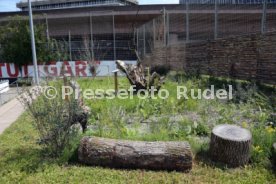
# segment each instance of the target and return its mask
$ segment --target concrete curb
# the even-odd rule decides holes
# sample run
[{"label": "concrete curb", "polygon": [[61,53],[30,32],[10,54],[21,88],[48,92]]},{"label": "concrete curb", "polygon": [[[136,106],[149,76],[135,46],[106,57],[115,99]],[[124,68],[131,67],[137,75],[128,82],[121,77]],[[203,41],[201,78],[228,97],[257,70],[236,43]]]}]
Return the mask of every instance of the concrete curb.
[{"label": "concrete curb", "polygon": [[7,128],[20,117],[20,116],[25,110],[23,106],[19,101],[17,98],[15,98],[12,100],[0,107],[0,134],[2,134],[5,130]]}]

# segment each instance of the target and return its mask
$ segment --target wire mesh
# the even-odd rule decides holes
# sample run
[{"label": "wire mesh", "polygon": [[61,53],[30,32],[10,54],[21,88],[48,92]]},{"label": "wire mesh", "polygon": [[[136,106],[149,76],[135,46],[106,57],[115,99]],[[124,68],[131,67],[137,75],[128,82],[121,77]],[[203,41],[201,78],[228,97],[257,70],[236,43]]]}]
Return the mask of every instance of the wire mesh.
[{"label": "wire mesh", "polygon": [[[156,31],[152,48],[155,48],[159,46],[167,46],[179,44],[224,38],[232,36],[246,35],[256,33],[263,33],[276,30],[276,4],[275,0],[256,0],[248,2],[243,0],[231,1],[216,0],[204,1],[199,0],[195,1],[183,0],[180,4],[184,4],[182,10],[178,11],[171,11],[162,10],[163,14],[153,20],[142,25],[138,28],[138,41],[139,55],[143,57],[149,51],[153,52],[153,49],[143,48],[143,37],[147,39],[151,37],[152,32]],[[144,37],[142,31],[144,26],[146,26],[147,30]],[[151,23],[155,21],[155,25]],[[144,50],[147,52],[140,52]]]},{"label": "wire mesh", "polygon": [[142,58],[143,58],[145,54],[145,47],[144,28],[145,27],[143,24],[143,26],[137,29],[137,42],[136,40],[137,44],[136,42],[137,48],[137,52],[141,59]]},{"label": "wire mesh", "polygon": [[219,13],[218,20],[218,25],[219,25],[218,29],[219,33],[218,33],[220,38],[224,38],[230,36],[249,34],[256,33],[261,33],[262,25],[262,4],[244,5],[245,4],[238,4],[229,6],[223,5],[219,5],[218,7],[221,13]]},{"label": "wire mesh", "polygon": [[186,21],[185,23],[186,18],[185,14],[168,13],[167,15],[168,17],[167,22],[168,20],[168,43],[169,45],[178,44],[182,42],[183,44],[186,40],[186,31],[185,27],[186,25]]},{"label": "wire mesh", "polygon": [[[51,38],[57,40],[58,44],[62,49],[62,50],[68,54],[67,60],[87,60],[87,57],[93,57],[94,60],[136,60],[135,48],[134,31],[133,20],[127,20],[127,18],[123,16],[116,16],[111,12],[98,12],[96,13],[91,13],[83,17],[66,18],[56,19],[49,19],[44,22],[47,22],[47,31]],[[53,50],[57,52],[57,49]]]},{"label": "wire mesh", "polygon": [[167,40],[166,38],[168,37],[167,32],[165,35],[164,20],[164,16],[160,16],[141,26],[137,29],[136,30],[136,37],[137,35],[136,41],[137,51],[140,58],[143,58],[146,54],[151,53],[154,49],[155,48],[164,46]]},{"label": "wire mesh", "polygon": [[125,16],[116,16],[114,17],[115,23],[114,21],[115,31],[115,43],[116,55],[116,59],[123,60],[136,60],[135,45],[135,34],[134,36],[135,29],[134,20]]},{"label": "wire mesh", "polygon": [[272,1],[272,0],[268,2],[267,5],[266,20],[266,31],[270,32],[272,31],[276,31],[276,4],[275,0],[274,0],[274,4]]},{"label": "wire mesh", "polygon": [[153,46],[154,36],[153,21],[149,22],[149,23],[145,25],[144,30],[145,28],[145,53],[148,54],[146,53],[151,53],[153,49],[154,45]]},{"label": "wire mesh", "polygon": [[190,18],[186,21],[189,21],[189,30],[188,28],[189,34],[189,41],[194,41],[212,39],[214,38],[215,30],[215,5],[213,4],[206,4],[198,6],[197,4],[188,4],[185,6],[189,6],[189,10],[187,13],[189,17]]},{"label": "wire mesh", "polygon": [[115,39],[115,29],[113,24],[114,18],[113,20],[113,15],[109,16],[97,16],[91,15],[91,19],[92,19],[91,23],[92,31],[90,37],[92,37],[92,42],[94,43],[91,43],[93,50],[95,59],[98,60],[112,60],[116,59],[116,54],[114,49],[115,45],[114,41]]},{"label": "wire mesh", "polygon": [[[243,0],[199,0],[195,1],[187,0],[183,0],[177,9],[162,9],[160,15],[145,23],[141,23],[143,19],[149,20],[153,15],[142,15],[147,18],[139,18],[139,16],[133,16],[117,15],[112,12],[82,12],[71,17],[62,16],[58,17],[48,14],[41,14],[39,19],[35,23],[44,23],[46,36],[57,40],[57,46],[53,48],[53,52],[62,52],[64,56],[59,60],[83,60],[88,55],[92,55],[95,60],[136,60],[136,51],[141,58],[154,51],[155,48],[190,42],[195,42],[223,38],[231,36],[270,32],[276,30],[276,0],[251,0],[250,2]],[[138,21],[139,27],[134,23]]]}]

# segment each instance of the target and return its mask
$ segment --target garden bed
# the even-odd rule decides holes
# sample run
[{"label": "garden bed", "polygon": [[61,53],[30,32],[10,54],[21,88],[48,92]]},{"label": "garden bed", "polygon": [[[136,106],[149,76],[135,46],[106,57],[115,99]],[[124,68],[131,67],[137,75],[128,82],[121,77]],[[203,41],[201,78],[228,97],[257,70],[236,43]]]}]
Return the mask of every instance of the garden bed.
[{"label": "garden bed", "polygon": [[[275,183],[276,179],[271,168],[269,151],[275,138],[275,128],[270,122],[270,115],[275,107],[275,91],[260,88],[250,84],[235,85],[234,99],[230,101],[211,100],[177,100],[175,88],[179,83],[170,81],[166,81],[164,88],[169,90],[171,95],[169,99],[165,100],[160,99],[154,100],[149,99],[141,100],[135,97],[131,100],[116,98],[112,100],[102,99],[85,100],[85,104],[91,108],[91,114],[87,131],[81,136],[93,136],[129,140],[158,141],[189,141],[193,151],[194,157],[193,169],[189,173],[158,171],[107,169],[107,168],[84,166],[77,163],[68,161],[68,155],[72,154],[68,150],[59,158],[54,159],[48,156],[43,156],[43,149],[37,142],[39,134],[32,125],[32,120],[29,115],[25,114],[14,124],[0,136],[0,178],[4,183],[13,182],[29,183],[38,181],[42,183],[52,182],[65,183],[85,183],[94,181],[98,183],[202,183],[247,183]],[[211,130],[217,124],[236,124],[251,130],[253,137],[253,144],[250,162],[245,168],[228,169],[224,166],[210,161],[207,153]],[[212,83],[218,87],[222,87],[226,84],[235,84],[231,81],[224,81],[205,78],[183,78],[181,85],[185,85],[189,88],[204,88]],[[82,89],[95,88],[112,89],[114,84],[106,79],[82,79],[78,81]],[[125,78],[119,78],[119,88],[128,88],[129,84]]]}]

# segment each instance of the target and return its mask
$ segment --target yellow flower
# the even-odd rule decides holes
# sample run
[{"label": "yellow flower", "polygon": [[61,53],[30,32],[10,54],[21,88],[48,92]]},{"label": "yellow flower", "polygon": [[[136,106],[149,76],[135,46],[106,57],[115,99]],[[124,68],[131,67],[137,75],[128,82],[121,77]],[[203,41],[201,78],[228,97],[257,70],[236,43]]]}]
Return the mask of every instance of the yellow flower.
[{"label": "yellow flower", "polygon": [[253,146],[254,151],[259,152],[257,153],[262,153],[263,151],[261,147],[257,145],[258,146]]},{"label": "yellow flower", "polygon": [[242,122],[241,125],[243,128],[247,128],[248,127],[248,123],[246,122]]},{"label": "yellow flower", "polygon": [[266,131],[269,133],[273,133],[276,132],[276,129],[272,128],[274,127],[268,126],[270,127],[266,127]]}]

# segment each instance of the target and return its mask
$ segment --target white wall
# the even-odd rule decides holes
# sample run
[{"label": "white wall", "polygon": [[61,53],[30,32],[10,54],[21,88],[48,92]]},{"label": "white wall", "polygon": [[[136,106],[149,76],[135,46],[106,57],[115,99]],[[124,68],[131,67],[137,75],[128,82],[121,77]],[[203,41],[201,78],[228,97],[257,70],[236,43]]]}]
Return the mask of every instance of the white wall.
[{"label": "white wall", "polygon": [[3,93],[8,91],[9,89],[9,81],[0,81],[0,93]]}]

